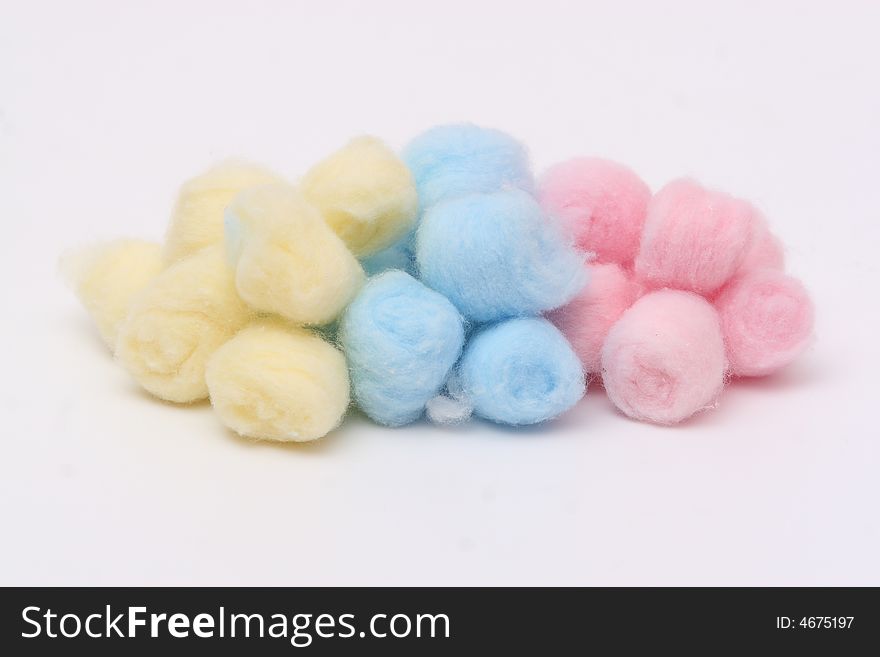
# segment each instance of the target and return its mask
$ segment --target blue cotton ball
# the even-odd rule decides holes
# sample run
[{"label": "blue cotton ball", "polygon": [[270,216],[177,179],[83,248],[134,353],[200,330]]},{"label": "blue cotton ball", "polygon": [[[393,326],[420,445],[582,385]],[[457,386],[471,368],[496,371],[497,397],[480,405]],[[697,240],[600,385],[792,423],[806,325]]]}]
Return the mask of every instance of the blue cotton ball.
[{"label": "blue cotton ball", "polygon": [[467,318],[481,323],[515,316],[536,314],[562,306],[576,296],[586,282],[585,256],[573,248],[543,215],[540,206],[529,194],[519,190],[507,190],[486,194],[475,194],[448,201],[433,207],[424,216],[417,235],[416,256],[421,279],[429,286],[449,298]]},{"label": "blue cotton ball", "polygon": [[558,416],[572,407],[581,399],[586,389],[585,375],[579,359],[561,332],[544,318],[517,318],[487,327],[470,340],[455,376],[462,396],[470,400],[477,415],[495,422],[512,425],[526,425],[538,423]]},{"label": "blue cotton ball", "polygon": [[423,210],[441,201],[471,193],[495,191],[504,187],[514,187],[531,191],[534,185],[526,150],[522,144],[507,134],[493,129],[482,128],[472,124],[452,124],[433,128],[416,137],[404,151],[403,158],[414,176],[420,204]]},{"label": "blue cotton ball", "polygon": [[340,323],[339,338],[349,362],[354,397],[360,408],[376,422],[391,426],[403,425],[418,419],[422,414],[428,401],[440,391],[460,354],[464,340],[463,318],[449,301],[402,271],[389,271],[370,279],[347,309]]}]

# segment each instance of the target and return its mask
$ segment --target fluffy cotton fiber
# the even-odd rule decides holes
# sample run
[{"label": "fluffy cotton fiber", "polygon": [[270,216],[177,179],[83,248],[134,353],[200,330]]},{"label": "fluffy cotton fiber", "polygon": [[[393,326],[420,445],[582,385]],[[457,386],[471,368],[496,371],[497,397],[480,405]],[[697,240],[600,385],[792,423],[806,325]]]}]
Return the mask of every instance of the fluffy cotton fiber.
[{"label": "fluffy cotton fiber", "polygon": [[559,219],[580,249],[595,254],[596,263],[614,263],[630,266],[638,250],[651,193],[649,187],[629,168],[614,162],[598,158],[578,158],[552,166],[542,178],[539,185],[539,196],[542,206],[550,215]]},{"label": "fluffy cotton fiber", "polygon": [[127,317],[120,327],[117,342],[117,359],[147,391],[167,401],[183,403],[205,399],[208,395],[205,379],[205,368],[208,358],[248,320],[248,310],[236,293],[222,244],[205,249],[168,267],[133,300]]},{"label": "fluffy cotton fiber", "polygon": [[438,393],[461,352],[464,336],[463,322],[458,310],[446,299],[402,271],[391,271],[372,277],[346,311],[340,323],[339,338],[349,362],[354,396],[359,407],[376,422],[391,426],[399,426],[413,421],[421,416],[428,401]]},{"label": "fluffy cotton fiber", "polygon": [[785,267],[785,258],[783,245],[779,239],[772,233],[763,217],[756,215],[753,231],[752,239],[746,250],[737,274],[763,269],[772,269],[782,271]]},{"label": "fluffy cotton fiber", "polygon": [[361,266],[344,244],[323,220],[320,213],[293,187],[279,184],[259,187],[243,192],[231,203],[226,212],[227,246],[230,260],[235,270],[235,286],[242,298],[255,310],[277,314],[297,324],[321,325],[333,321],[356,294],[365,277]]},{"label": "fluffy cotton fiber", "polygon": [[602,378],[608,395],[616,407],[631,418],[662,424],[673,424],[683,420],[700,410],[714,406],[724,384],[725,359],[724,346],[718,314],[706,300],[696,294],[674,290],[661,290],[643,296],[621,316],[609,332],[602,351]]},{"label": "fluffy cotton fiber", "polygon": [[799,281],[778,271],[766,269],[752,272],[736,279],[722,291],[715,303],[720,316],[731,374],[742,376],[764,376],[774,372],[793,361],[808,345],[812,335],[813,321],[813,306],[807,292]]},{"label": "fluffy cotton fiber", "polygon": [[553,312],[549,317],[560,329],[567,338],[580,358],[587,373],[598,373],[601,368],[601,354],[602,346],[609,330],[626,309],[632,305],[640,293],[640,286],[633,281],[631,275],[616,264],[587,264],[587,268],[590,273],[590,283],[586,285],[578,296],[565,306]]},{"label": "fluffy cotton fiber", "polygon": [[435,396],[426,404],[426,414],[429,420],[435,424],[446,425],[453,425],[462,423],[468,420],[472,416],[473,410],[473,405],[468,399],[458,398],[445,394]]},{"label": "fluffy cotton fiber", "polygon": [[669,183],[654,196],[650,203],[639,252],[635,264],[636,274],[652,287],[671,287],[708,295],[716,291],[731,278],[741,265],[752,240],[757,211],[748,202],[708,189],[689,179],[681,179]]},{"label": "fluffy cotton fiber", "polygon": [[393,244],[412,228],[418,212],[418,198],[412,174],[400,158],[379,140],[372,137],[359,137],[312,168],[301,181],[301,189],[306,199],[320,210],[325,220],[355,255],[362,256],[372,254]]},{"label": "fluffy cotton fiber", "polygon": [[367,275],[373,276],[388,270],[396,269],[415,275],[414,239],[414,235],[409,235],[392,246],[360,260]]},{"label": "fluffy cotton fiber", "polygon": [[553,324],[542,318],[515,318],[486,327],[469,340],[456,374],[456,386],[461,390],[455,395],[471,402],[476,414],[494,422],[511,425],[531,425],[557,417],[575,405],[582,397],[586,388],[585,376],[580,361],[565,338]]},{"label": "fluffy cotton fiber", "polygon": [[174,262],[195,253],[205,247],[221,243],[224,238],[224,209],[239,192],[253,187],[282,181],[280,177],[268,170],[250,163],[230,159],[187,181],[181,187],[166,236],[165,247],[165,262]]},{"label": "fluffy cotton fiber", "polygon": [[82,303],[92,318],[101,336],[110,348],[114,351],[119,327],[127,315],[132,299],[152,281],[164,268],[161,245],[141,240],[120,240],[81,249],[66,255],[62,261],[62,270]]},{"label": "fluffy cotton fiber", "polygon": [[419,273],[424,282],[450,299],[466,317],[478,322],[487,322],[520,315],[535,314],[561,306],[578,294],[585,283],[584,256],[578,252],[546,221],[539,205],[528,193],[513,189],[493,193],[469,195],[433,206],[424,216],[416,239],[416,254]]},{"label": "fluffy cotton fiber", "polygon": [[470,124],[453,124],[435,127],[416,137],[405,150],[403,156],[415,179],[422,211],[439,202],[472,193],[497,191],[502,188],[511,187],[532,191],[534,186],[526,150],[522,144],[503,132]]},{"label": "fluffy cotton fiber", "polygon": [[242,436],[266,440],[303,442],[318,439],[339,425],[349,404],[349,379],[344,357],[336,348],[308,330],[285,325],[278,321],[263,320],[246,327],[217,350],[207,364],[206,379],[212,404],[224,424]]}]

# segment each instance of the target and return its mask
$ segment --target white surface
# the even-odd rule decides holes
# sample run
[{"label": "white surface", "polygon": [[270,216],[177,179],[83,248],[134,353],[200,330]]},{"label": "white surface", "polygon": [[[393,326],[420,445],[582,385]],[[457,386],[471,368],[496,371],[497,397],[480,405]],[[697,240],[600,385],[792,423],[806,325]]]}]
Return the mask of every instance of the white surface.
[{"label": "white surface", "polygon": [[[880,171],[879,5],[871,2],[709,3],[498,3],[326,2],[8,3],[0,11],[0,191],[2,195],[2,458],[0,462],[0,584],[880,584],[880,535],[877,410]],[[478,423],[441,430],[424,424],[394,431],[356,417],[320,445],[285,447],[243,442],[223,430],[207,405],[184,409],[150,400],[112,362],[80,308],[55,275],[56,258],[68,245],[125,235],[161,238],[177,184],[222,156],[242,154],[293,176],[356,133],[371,132],[397,146],[434,123],[466,119],[508,130],[530,144],[536,169],[578,153],[604,155],[631,164],[654,187],[685,173],[757,201],[789,247],[790,269],[812,289],[818,308],[817,343],[801,361],[779,377],[731,386],[718,409],[672,430],[635,423],[618,416],[597,388],[564,420],[540,430],[516,432]]]}]

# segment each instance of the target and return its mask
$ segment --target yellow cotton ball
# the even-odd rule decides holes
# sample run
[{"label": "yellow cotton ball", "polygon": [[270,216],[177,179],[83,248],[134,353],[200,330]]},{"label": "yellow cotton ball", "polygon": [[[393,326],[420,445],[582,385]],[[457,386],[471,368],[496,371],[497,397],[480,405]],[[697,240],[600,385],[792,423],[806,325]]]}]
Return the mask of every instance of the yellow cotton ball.
[{"label": "yellow cotton ball", "polygon": [[339,350],[306,329],[289,327],[277,322],[261,321],[247,327],[217,350],[208,363],[207,380],[212,405],[225,425],[241,435],[254,438],[282,441],[308,441],[320,438],[339,425],[349,403],[349,380],[345,359]]},{"label": "yellow cotton ball", "polygon": [[168,267],[133,300],[128,316],[121,325],[116,343],[118,360],[146,390],[167,401],[183,403],[197,401],[209,396],[205,379],[205,367],[209,357],[249,320],[249,311],[237,294],[222,244],[203,250]]},{"label": "yellow cotton ball", "polygon": [[413,227],[417,215],[418,200],[414,179],[408,168],[398,156],[378,139],[371,137],[359,137],[312,168],[300,182],[304,196],[321,211],[326,222],[357,256],[362,256],[374,253],[395,243]]},{"label": "yellow cotton ball", "polygon": [[224,162],[185,182],[181,187],[166,236],[165,249],[165,261],[171,263],[193,254],[205,247],[221,243],[224,237],[223,226],[225,208],[240,191],[269,183],[281,182],[281,178],[272,172],[253,164],[232,160]]},{"label": "yellow cotton ball", "polygon": [[164,269],[160,244],[138,240],[120,240],[84,248],[65,255],[61,264],[62,270],[81,302],[92,318],[101,336],[112,350],[115,346],[118,329],[127,314],[132,298],[149,284]]},{"label": "yellow cotton ball", "polygon": [[243,300],[256,310],[280,315],[297,324],[321,325],[333,321],[355,295],[364,279],[364,273],[359,263],[323,220],[319,212],[295,189],[287,185],[268,185],[243,192],[228,206],[226,220],[227,243],[230,259],[234,263],[236,287]]}]

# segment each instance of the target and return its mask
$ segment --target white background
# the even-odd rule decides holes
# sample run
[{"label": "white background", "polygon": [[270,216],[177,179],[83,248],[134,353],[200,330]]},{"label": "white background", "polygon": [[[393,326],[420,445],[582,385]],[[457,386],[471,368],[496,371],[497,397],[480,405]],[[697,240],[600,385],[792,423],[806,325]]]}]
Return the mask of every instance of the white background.
[{"label": "white background", "polygon": [[[878,428],[878,251],[880,226],[880,5],[872,2],[481,2],[149,2],[0,2],[0,196],[2,296],[0,403],[0,584],[732,584],[880,584],[880,432]],[[634,423],[616,413],[597,386],[572,413],[550,426],[519,432],[479,423],[451,430],[421,424],[398,430],[380,429],[357,415],[319,445],[283,446],[245,442],[223,429],[207,404],[181,408],[151,400],[113,363],[82,310],[55,273],[58,255],[69,246],[122,235],[161,239],[179,182],[226,156],[243,155],[293,177],[355,134],[376,133],[397,148],[427,126],[465,119],[509,131],[529,144],[537,171],[566,156],[594,154],[624,161],[656,188],[683,173],[756,201],[788,245],[790,270],[805,281],[817,303],[817,341],[802,359],[779,376],[729,386],[718,409],[672,429]]]}]

